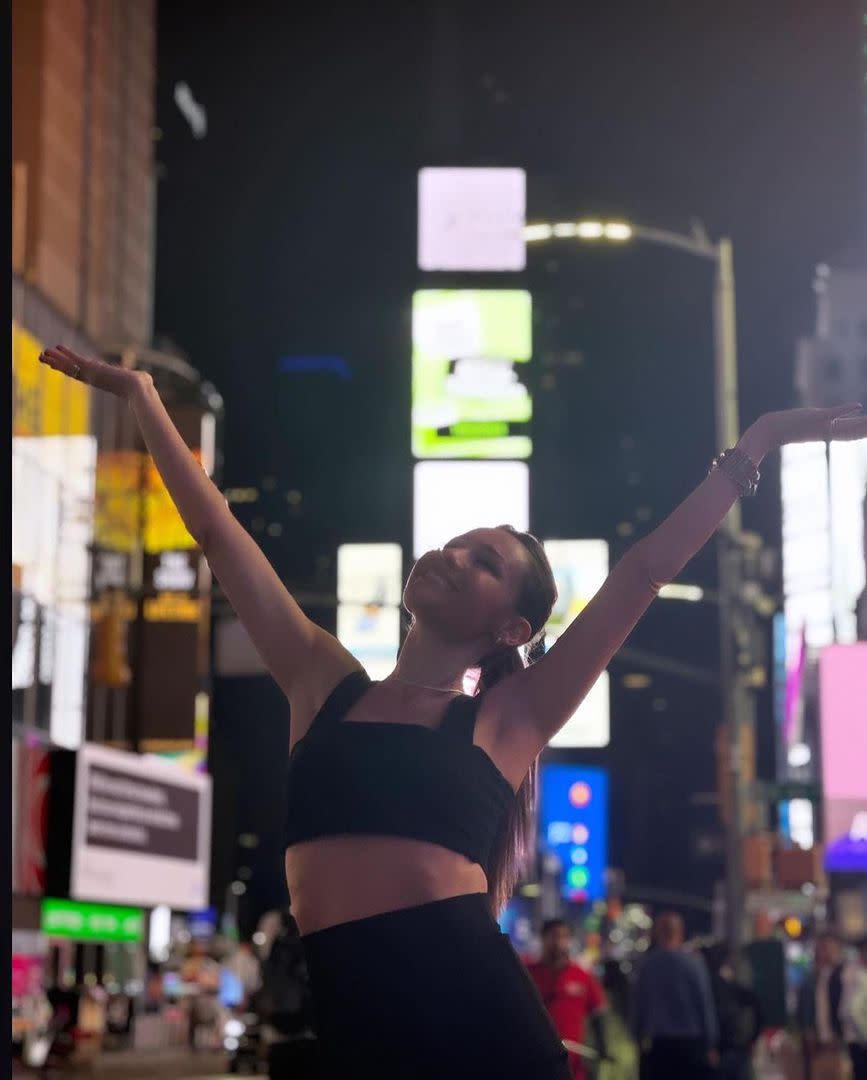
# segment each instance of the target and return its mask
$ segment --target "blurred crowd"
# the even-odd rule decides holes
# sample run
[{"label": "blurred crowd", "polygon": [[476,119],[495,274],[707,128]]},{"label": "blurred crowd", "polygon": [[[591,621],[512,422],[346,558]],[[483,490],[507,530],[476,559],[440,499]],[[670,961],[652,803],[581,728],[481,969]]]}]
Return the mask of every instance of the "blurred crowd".
[{"label": "blurred crowd", "polygon": [[[812,962],[801,970],[789,1025],[774,1022],[746,964],[720,944],[687,942],[681,916],[663,911],[654,919],[649,947],[630,962],[583,950],[586,943],[565,919],[544,922],[535,948],[522,957],[568,1053],[574,1080],[669,1080],[674,1077],[714,1080],[867,1080],[867,940],[847,949],[831,929],[819,931],[812,942]],[[317,1077],[315,1018],[300,934],[290,913],[277,915],[269,934],[242,941],[189,941],[181,955],[150,966],[139,993],[114,992],[94,984],[48,990],[40,1002],[39,1019],[18,1055],[18,1063],[38,1069],[86,1061],[81,1034],[86,1032],[88,1045],[141,1050],[185,1045],[191,1053],[221,1053],[232,1072],[258,1072],[310,1080]]]}]

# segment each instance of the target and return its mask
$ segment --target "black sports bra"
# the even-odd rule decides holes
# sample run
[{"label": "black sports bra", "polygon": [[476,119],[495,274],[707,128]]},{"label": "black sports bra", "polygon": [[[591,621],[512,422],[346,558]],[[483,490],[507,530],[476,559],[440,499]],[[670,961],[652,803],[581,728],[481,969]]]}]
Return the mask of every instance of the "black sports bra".
[{"label": "black sports bra", "polygon": [[342,721],[347,712],[372,684],[365,670],[350,673],[336,686],[303,737],[295,744],[289,758],[288,785],[287,845],[334,835],[362,835],[397,836],[431,842],[467,856],[489,873],[493,856],[515,797],[513,789],[485,751],[472,740],[480,698],[458,695],[449,703],[438,729],[407,723]]}]

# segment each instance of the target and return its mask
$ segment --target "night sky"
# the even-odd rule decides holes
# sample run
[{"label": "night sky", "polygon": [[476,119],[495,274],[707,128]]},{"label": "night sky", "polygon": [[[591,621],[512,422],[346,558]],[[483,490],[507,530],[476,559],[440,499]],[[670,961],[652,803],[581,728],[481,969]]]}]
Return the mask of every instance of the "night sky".
[{"label": "night sky", "polygon": [[[411,551],[410,304],[413,290],[435,284],[530,288],[534,302],[535,416],[531,525],[540,536],[603,536],[617,557],[699,483],[714,452],[709,268],[697,260],[653,247],[608,250],[563,242],[531,250],[525,275],[425,275],[416,269],[416,174],[423,165],[509,165],[527,169],[529,221],[607,214],[687,232],[695,219],[735,244],[742,427],[764,410],[796,404],[792,377],[795,340],[813,329],[813,268],[859,248],[865,236],[865,157],[859,6],[856,0],[612,3],[318,5],[315,13],[290,15],[286,3],[206,4],[174,1],[159,4],[156,335],[181,347],[225,397],[224,484],[265,486],[255,513],[284,527],[277,540],[256,532],[284,579],[295,588],[333,589],[335,545],[345,541],[398,540]],[[612,745],[581,759],[612,768],[612,864],[625,870],[628,884],[708,895],[722,862],[693,856],[695,843],[717,831],[715,811],[692,798],[715,787],[712,735],[720,710],[714,690],[656,674],[648,691],[624,690],[624,664],[612,666]],[[285,713],[279,693],[254,678],[218,690],[212,739],[218,825],[263,835],[248,899],[250,912],[281,901],[281,786],[286,744]],[[710,606],[657,603],[629,644],[710,669],[717,658],[716,613]],[[759,499],[745,508],[745,524],[778,546],[779,493],[772,456]],[[352,375],[281,373],[283,357],[341,356]],[[198,141],[172,99],[179,80],[207,110],[208,136]],[[716,562],[709,547],[682,577],[712,587]],[[761,700],[760,766],[770,773],[770,700]],[[217,892],[234,869],[231,842],[218,839]],[[294,511],[284,496],[292,489],[303,495]],[[616,531],[626,521],[635,529],[628,541]]]}]

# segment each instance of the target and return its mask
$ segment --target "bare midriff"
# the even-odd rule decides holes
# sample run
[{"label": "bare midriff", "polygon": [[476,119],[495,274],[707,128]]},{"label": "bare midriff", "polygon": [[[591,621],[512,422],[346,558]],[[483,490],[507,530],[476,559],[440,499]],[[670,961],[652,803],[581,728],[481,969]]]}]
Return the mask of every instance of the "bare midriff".
[{"label": "bare midriff", "polygon": [[397,837],[361,836],[335,836],[295,844],[286,852],[285,867],[293,914],[302,936],[347,922],[466,894],[487,892],[487,878],[481,866],[462,855],[432,843]]}]

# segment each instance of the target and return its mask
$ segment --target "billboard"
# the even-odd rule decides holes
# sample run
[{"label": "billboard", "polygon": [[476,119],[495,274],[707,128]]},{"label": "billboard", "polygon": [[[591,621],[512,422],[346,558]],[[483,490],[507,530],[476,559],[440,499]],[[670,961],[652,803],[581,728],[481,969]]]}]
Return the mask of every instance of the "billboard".
[{"label": "billboard", "polygon": [[21,568],[21,621],[13,648],[12,684],[15,716],[28,710],[30,699],[34,703],[29,722],[50,732],[53,743],[71,748],[79,746],[83,734],[85,673],[89,639],[88,603],[93,522],[92,514],[96,453],[95,439],[88,435],[15,436],[12,441],[12,562]]},{"label": "billboard", "polygon": [[76,760],[70,887],[70,894],[74,899],[149,906],[164,904],[179,910],[202,909],[208,901],[211,807],[211,777],[187,771],[173,764],[88,744],[79,749]]},{"label": "billboard", "polygon": [[[552,567],[558,591],[558,598],[545,630],[545,649],[550,648],[579,613],[583,610],[605,581],[609,568],[609,552],[606,540],[545,540],[544,546]],[[610,738],[610,697],[608,672],[603,671],[571,718],[549,741],[549,746],[558,748],[601,747],[608,745]]]},{"label": "billboard", "polygon": [[476,528],[509,524],[522,531],[529,529],[529,468],[524,462],[507,462],[449,461],[419,463],[414,467],[413,552],[415,558],[432,549],[441,547],[450,539]]},{"label": "billboard", "polygon": [[526,203],[526,174],[521,168],[468,168],[428,167],[418,171],[418,265],[421,270],[498,271],[521,271],[526,267],[526,253],[524,234]]},{"label": "billboard", "polygon": [[337,555],[337,638],[362,664],[374,680],[384,679],[393,671],[400,643],[400,611],[402,580],[402,550],[400,545],[388,543],[354,543],[339,545]]},{"label": "billboard", "polygon": [[532,353],[532,310],[530,293],[520,290],[421,290],[413,295],[412,452],[418,458],[527,459],[531,454],[530,422],[532,415],[532,399],[526,383],[526,369]]},{"label": "billboard", "polygon": [[822,650],[819,662],[819,678],[825,867],[830,872],[867,872],[867,725],[867,642],[849,645],[835,645]]},{"label": "billboard", "polygon": [[71,901],[62,899],[45,898],[41,905],[41,932],[49,938],[65,938],[80,942],[118,942],[135,944],[144,941],[145,914],[142,909]]},{"label": "billboard", "polygon": [[605,769],[567,764],[543,763],[540,768],[539,843],[542,851],[557,856],[563,868],[561,890],[564,899],[575,902],[593,901],[605,896],[605,872],[607,867],[608,807],[608,775]]},{"label": "billboard", "polygon": [[350,543],[339,545],[337,553],[337,591],[339,604],[371,604],[399,606],[401,602],[402,572],[402,550],[400,544],[388,543]]},{"label": "billboard", "polygon": [[857,641],[856,602],[865,585],[862,508],[867,488],[867,444],[863,440],[854,442],[793,444],[783,447],[781,459],[781,486],[783,517],[783,575],[787,631],[791,640],[805,630],[807,646],[812,651],[835,642],[847,644]]}]

